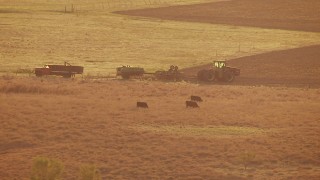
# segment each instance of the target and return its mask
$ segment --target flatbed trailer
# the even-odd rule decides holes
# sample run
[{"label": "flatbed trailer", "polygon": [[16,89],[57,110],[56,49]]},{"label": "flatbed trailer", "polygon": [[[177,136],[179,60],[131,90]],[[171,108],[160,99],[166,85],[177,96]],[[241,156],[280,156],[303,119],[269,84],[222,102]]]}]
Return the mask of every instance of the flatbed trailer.
[{"label": "flatbed trailer", "polygon": [[116,76],[120,76],[124,79],[128,79],[131,77],[137,77],[141,78],[145,75],[152,75],[155,79],[162,80],[175,80],[173,81],[181,80],[182,77],[180,72],[178,70],[178,66],[174,66],[172,65],[168,71],[157,71],[153,73],[145,72],[144,68],[138,67],[124,66],[116,68]]},{"label": "flatbed trailer", "polygon": [[80,66],[73,66],[66,62],[65,61],[64,65],[45,65],[44,67],[40,68],[35,68],[35,75],[38,77],[50,75],[62,76],[66,78],[70,78],[74,76],[76,75],[74,74],[83,74],[84,67]]}]

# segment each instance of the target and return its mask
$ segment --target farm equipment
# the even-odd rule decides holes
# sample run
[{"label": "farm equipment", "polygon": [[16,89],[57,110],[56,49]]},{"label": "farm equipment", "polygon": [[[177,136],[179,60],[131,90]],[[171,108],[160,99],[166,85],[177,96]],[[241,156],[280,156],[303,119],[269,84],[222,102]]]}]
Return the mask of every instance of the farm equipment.
[{"label": "farm equipment", "polygon": [[218,81],[223,82],[231,82],[234,80],[235,76],[239,76],[240,74],[240,69],[232,67],[227,66],[225,61],[214,61],[210,68],[203,69],[199,71],[198,72],[196,76],[189,76],[185,73],[180,72],[178,66],[173,66],[175,65],[170,66],[170,69],[166,71],[162,70],[161,71],[157,71],[154,73],[146,73],[144,69],[139,67],[122,66],[117,68],[117,76],[121,76],[124,79],[128,79],[131,77],[141,77],[146,74],[152,75],[155,79],[160,80],[171,81],[175,81],[195,79],[195,78],[199,80],[199,81],[210,82]]},{"label": "farm equipment", "polygon": [[211,68],[209,69],[203,69],[198,72],[197,76],[198,80],[208,82],[218,81],[227,82],[231,82],[234,80],[235,76],[239,76],[240,74],[240,69],[232,67],[226,66],[226,62],[224,61],[214,61]]},{"label": "farm equipment", "polygon": [[35,68],[35,75],[38,77],[49,75],[53,75],[62,76],[66,78],[70,78],[76,74],[82,74],[84,68],[81,66],[73,66],[66,62],[65,61],[64,65],[45,65],[44,67],[40,68]]},{"label": "farm equipment", "polygon": [[155,75],[156,79],[163,80],[173,80],[178,81],[176,80],[181,80],[182,76],[178,69],[178,66],[171,65],[169,70],[167,71],[157,71],[153,74]]},{"label": "farm equipment", "polygon": [[181,74],[178,70],[178,66],[174,66],[172,65],[168,71],[157,71],[154,73],[147,73],[143,68],[137,67],[124,66],[116,68],[116,76],[120,76],[124,79],[128,79],[131,77],[141,77],[146,74],[153,75],[156,79],[161,80],[178,80],[181,78]]},{"label": "farm equipment", "polygon": [[133,76],[140,76],[138,77],[144,76],[142,75],[146,73],[145,72],[143,68],[137,67],[124,66],[116,68],[116,76],[120,76],[124,79],[128,79]]}]

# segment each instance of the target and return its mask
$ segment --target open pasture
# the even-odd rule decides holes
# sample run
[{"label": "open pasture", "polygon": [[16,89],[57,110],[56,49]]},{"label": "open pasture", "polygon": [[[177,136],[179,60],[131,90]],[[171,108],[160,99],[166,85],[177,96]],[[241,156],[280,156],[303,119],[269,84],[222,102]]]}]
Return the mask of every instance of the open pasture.
[{"label": "open pasture", "polygon": [[[69,80],[58,78],[12,78],[0,78],[0,176],[5,179],[26,179],[30,176],[32,159],[40,155],[59,159],[65,164],[64,179],[75,179],[79,174],[79,167],[83,164],[94,164],[99,168],[103,179],[248,179],[287,179],[316,179],[320,176],[319,141],[319,109],[320,93],[319,89],[272,87],[205,85],[199,85],[184,83],[170,83],[138,81],[90,80]],[[200,95],[204,100],[198,109],[186,109],[184,103],[191,95]],[[136,101],[148,101],[149,109],[136,109]],[[245,171],[243,157],[246,153],[254,154],[255,158],[249,161]]]},{"label": "open pasture", "polygon": [[[317,30],[270,27],[262,26],[259,21],[246,21],[250,24],[234,24],[233,14],[240,14],[248,20],[256,13],[242,12],[243,8],[235,8],[230,13],[229,22],[213,24],[195,19],[191,20],[156,17],[129,16],[127,10],[141,9],[133,12],[145,12],[147,8],[174,6],[179,13],[191,6],[175,6],[216,2],[220,0],[74,0],[0,0],[0,179],[29,179],[34,157],[41,156],[59,159],[64,165],[63,179],[78,179],[80,167],[84,164],[94,164],[99,170],[103,179],[320,179],[320,128],[319,119],[320,115],[319,64],[319,50],[320,34]],[[241,76],[231,85],[213,85],[182,82],[160,82],[140,80],[93,79],[91,75],[105,76],[114,73],[115,67],[123,65],[141,66],[150,71],[167,68],[173,64],[183,68],[185,73],[195,73],[199,66],[219,59],[230,60],[231,65],[242,68]],[[18,69],[27,71],[47,63],[61,64],[65,61],[85,67],[85,76],[71,79],[55,77],[26,77],[12,75]],[[192,95],[201,96],[204,101],[199,104],[200,108],[185,108],[185,102]],[[236,0],[228,2],[220,2],[209,7],[231,3],[230,8],[219,8],[221,14],[249,0]],[[299,9],[312,12],[318,5],[311,0]],[[301,16],[300,10],[295,19],[316,22],[319,16]],[[149,109],[136,108],[137,101],[148,102]],[[284,10],[280,23],[292,12]],[[275,7],[280,7],[282,1],[273,1]],[[267,17],[266,12],[261,12],[261,17]],[[252,10],[251,4],[243,4]]]}]

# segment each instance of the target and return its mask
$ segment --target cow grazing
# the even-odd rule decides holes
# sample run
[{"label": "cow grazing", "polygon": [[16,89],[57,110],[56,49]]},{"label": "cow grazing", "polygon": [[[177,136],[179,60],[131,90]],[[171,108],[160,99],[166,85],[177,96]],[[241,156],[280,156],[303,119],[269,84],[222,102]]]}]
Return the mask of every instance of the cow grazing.
[{"label": "cow grazing", "polygon": [[191,99],[191,101],[202,102],[203,101],[201,97],[199,96],[193,96],[192,94]]},{"label": "cow grazing", "polygon": [[186,101],[186,108],[190,107],[195,108],[199,108],[198,104],[196,103],[198,102],[190,101]]},{"label": "cow grazing", "polygon": [[137,108],[148,108],[148,104],[145,102],[137,102]]}]

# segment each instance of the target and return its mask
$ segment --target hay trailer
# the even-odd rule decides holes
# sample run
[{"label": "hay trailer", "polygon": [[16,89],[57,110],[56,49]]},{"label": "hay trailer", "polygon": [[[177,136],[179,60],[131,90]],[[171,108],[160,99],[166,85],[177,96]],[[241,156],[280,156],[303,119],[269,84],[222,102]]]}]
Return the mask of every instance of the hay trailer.
[{"label": "hay trailer", "polygon": [[169,70],[165,71],[163,70],[157,71],[153,73],[149,73],[145,72],[144,68],[138,67],[124,66],[116,68],[116,76],[120,76],[124,79],[128,79],[132,77],[136,77],[141,78],[145,75],[147,74],[152,76],[153,77],[158,80],[167,80],[171,81],[172,80],[176,81],[177,80],[181,80],[182,77],[180,72],[178,70],[178,66],[171,65]]},{"label": "hay trailer", "polygon": [[126,65],[128,66],[124,66],[116,68],[116,76],[120,76],[124,79],[129,79],[131,77],[142,77],[145,73],[144,69],[139,67],[133,67]]},{"label": "hay trailer", "polygon": [[62,76],[66,78],[70,78],[75,76],[75,74],[83,74],[84,67],[80,66],[74,66],[66,62],[64,62],[64,65],[45,65],[44,67],[40,68],[35,68],[35,75],[38,77],[50,75]]}]

